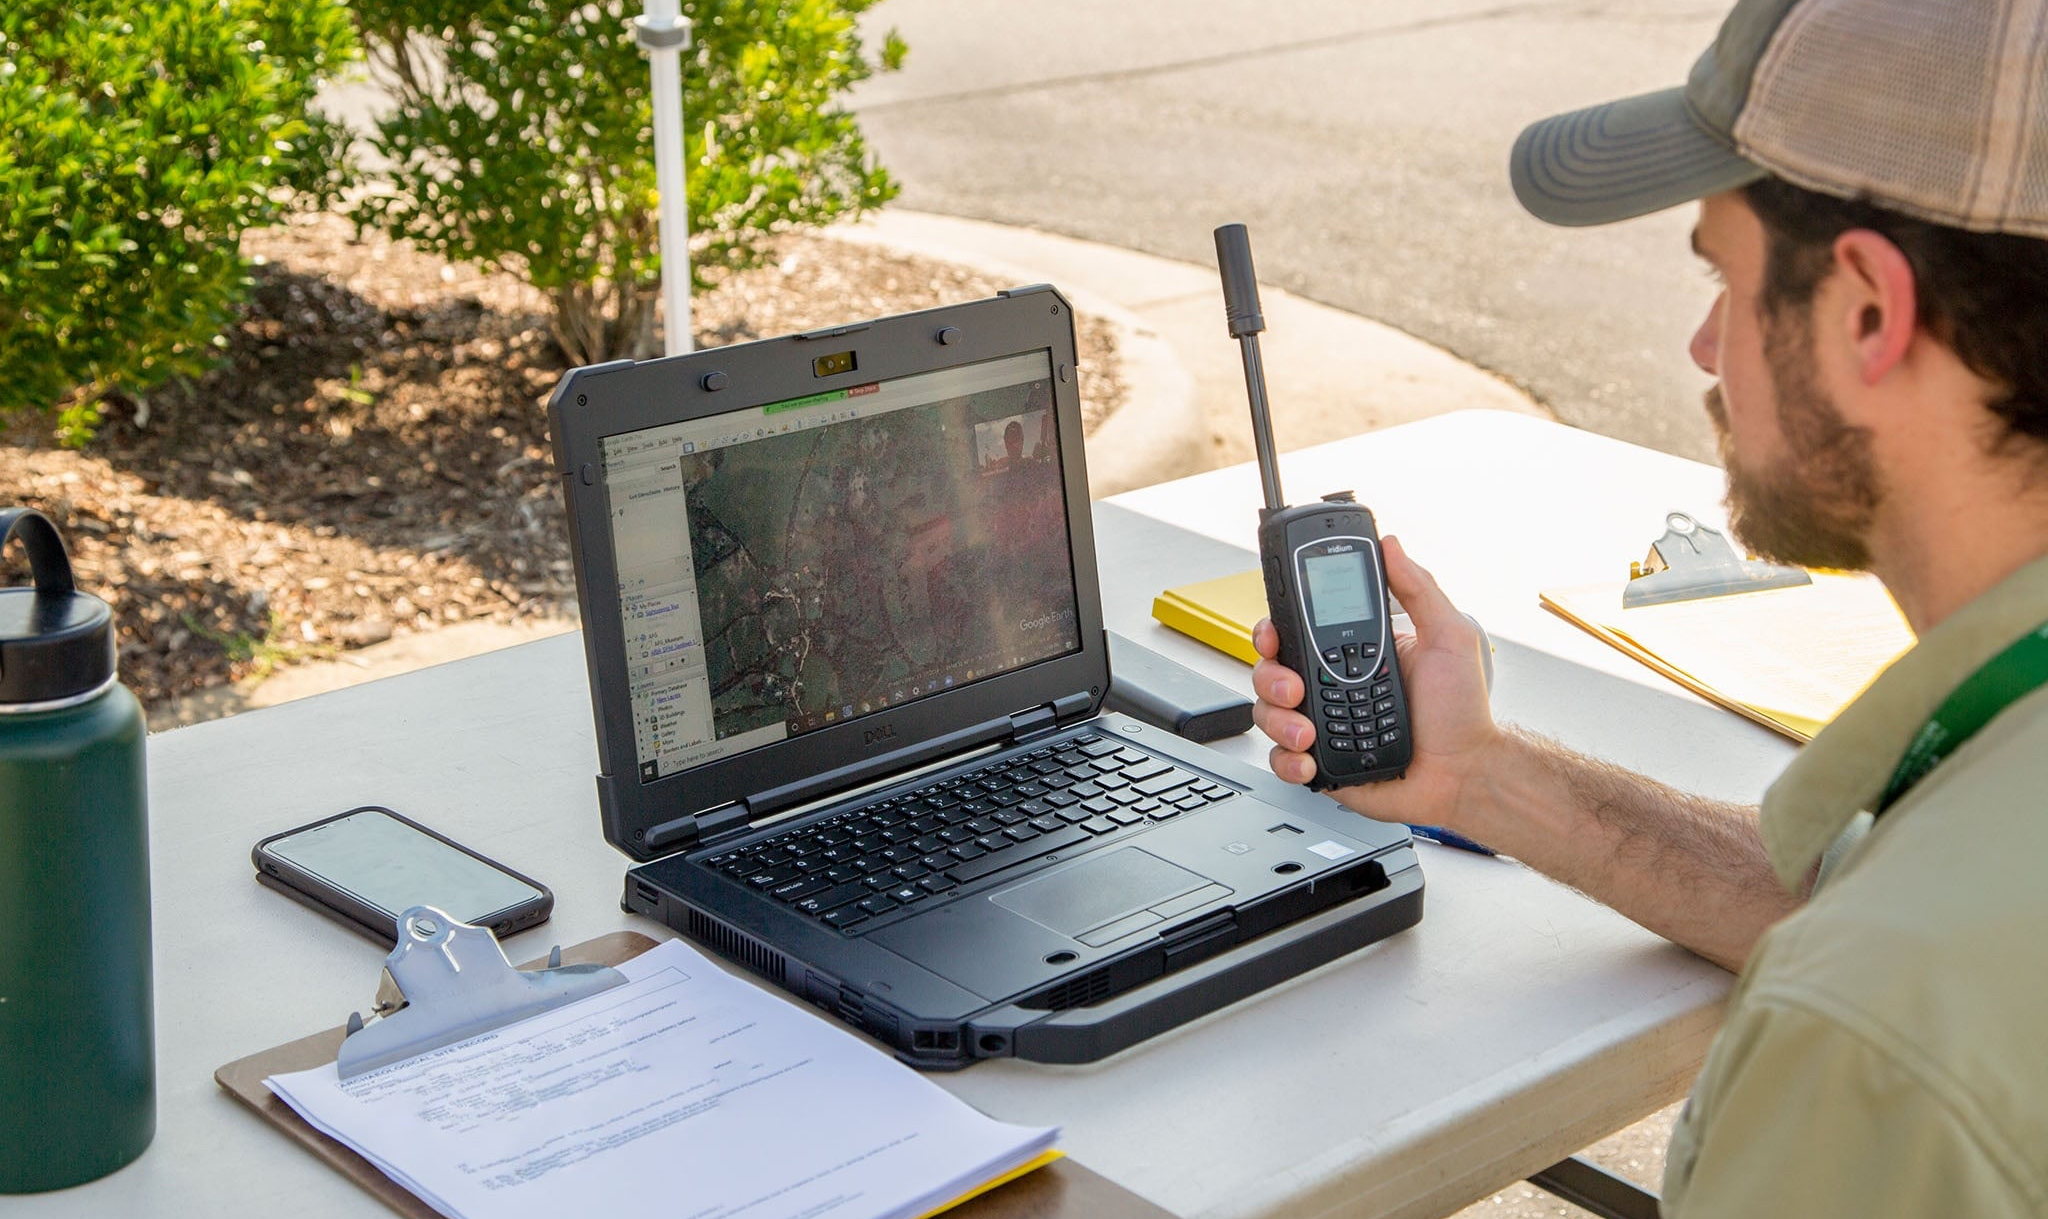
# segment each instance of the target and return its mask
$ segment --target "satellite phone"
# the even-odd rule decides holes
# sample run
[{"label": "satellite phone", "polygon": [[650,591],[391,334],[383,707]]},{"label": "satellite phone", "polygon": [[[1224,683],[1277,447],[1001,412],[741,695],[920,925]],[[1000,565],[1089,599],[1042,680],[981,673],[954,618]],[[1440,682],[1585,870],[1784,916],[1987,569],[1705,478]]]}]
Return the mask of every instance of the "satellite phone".
[{"label": "satellite phone", "polygon": [[1278,475],[1258,340],[1264,325],[1246,227],[1232,223],[1214,230],[1229,332],[1240,342],[1265,505],[1260,512],[1258,539],[1270,617],[1280,638],[1279,661],[1304,679],[1304,711],[1315,725],[1313,791],[1402,778],[1413,754],[1405,694],[1395,654],[1383,557],[1373,515],[1347,490],[1326,494],[1318,504],[1286,506]]}]

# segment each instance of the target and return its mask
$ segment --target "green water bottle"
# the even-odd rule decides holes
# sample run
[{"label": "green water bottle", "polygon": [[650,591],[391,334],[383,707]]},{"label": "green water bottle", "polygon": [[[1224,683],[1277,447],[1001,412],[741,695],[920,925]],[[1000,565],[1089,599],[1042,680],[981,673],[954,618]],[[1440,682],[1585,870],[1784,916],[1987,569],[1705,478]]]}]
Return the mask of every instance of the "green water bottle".
[{"label": "green water bottle", "polygon": [[51,1190],[90,1181],[122,1167],[145,1151],[155,1130],[152,967],[143,718],[136,700],[116,679],[113,618],[106,602],[76,590],[61,540],[52,523],[31,509],[0,509],[0,550],[19,536],[29,557],[33,587],[0,589],[0,1194]]}]

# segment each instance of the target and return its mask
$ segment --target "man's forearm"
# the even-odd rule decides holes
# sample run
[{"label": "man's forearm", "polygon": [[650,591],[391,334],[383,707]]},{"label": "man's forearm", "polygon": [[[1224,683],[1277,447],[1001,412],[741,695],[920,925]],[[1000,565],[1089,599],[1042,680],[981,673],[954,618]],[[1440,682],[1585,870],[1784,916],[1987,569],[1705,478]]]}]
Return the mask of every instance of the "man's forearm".
[{"label": "man's forearm", "polygon": [[1460,830],[1617,910],[1652,931],[1730,969],[1739,971],[1764,930],[1802,903],[1779,885],[1763,849],[1754,809],[1693,796],[1526,733],[1508,729],[1501,744],[1499,763],[1468,782],[1458,797]]}]

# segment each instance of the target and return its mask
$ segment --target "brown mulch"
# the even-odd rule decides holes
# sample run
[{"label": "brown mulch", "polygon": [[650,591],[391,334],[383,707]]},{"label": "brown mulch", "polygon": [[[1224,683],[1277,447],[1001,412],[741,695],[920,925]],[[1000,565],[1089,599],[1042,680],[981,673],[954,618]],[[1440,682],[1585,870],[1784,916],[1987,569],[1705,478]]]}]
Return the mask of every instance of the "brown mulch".
[{"label": "brown mulch", "polygon": [[[574,584],[543,406],[565,365],[548,332],[543,298],[510,276],[481,274],[376,238],[358,242],[344,220],[322,215],[245,236],[244,251],[260,261],[248,315],[228,333],[224,364],[192,386],[158,393],[145,408],[116,410],[87,452],[55,448],[43,420],[19,419],[0,439],[0,501],[40,508],[63,530],[81,586],[115,603],[123,680],[150,706],[208,686],[260,677],[274,666],[465,620],[574,615]],[[703,347],[988,295],[1004,285],[964,268],[816,235],[783,237],[768,265],[694,297],[692,318]],[[1121,402],[1111,327],[1080,317],[1080,356],[1090,429]],[[0,582],[25,582],[25,564],[10,552]]]}]

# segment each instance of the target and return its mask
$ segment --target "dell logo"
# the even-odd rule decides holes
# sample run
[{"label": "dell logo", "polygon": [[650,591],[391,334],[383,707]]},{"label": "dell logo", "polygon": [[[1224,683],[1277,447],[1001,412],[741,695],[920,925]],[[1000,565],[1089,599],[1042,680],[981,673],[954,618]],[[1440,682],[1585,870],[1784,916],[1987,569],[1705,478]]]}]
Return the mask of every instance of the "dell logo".
[{"label": "dell logo", "polygon": [[867,729],[865,733],[864,746],[869,747],[895,739],[895,731],[893,725],[885,724],[880,726]]}]

